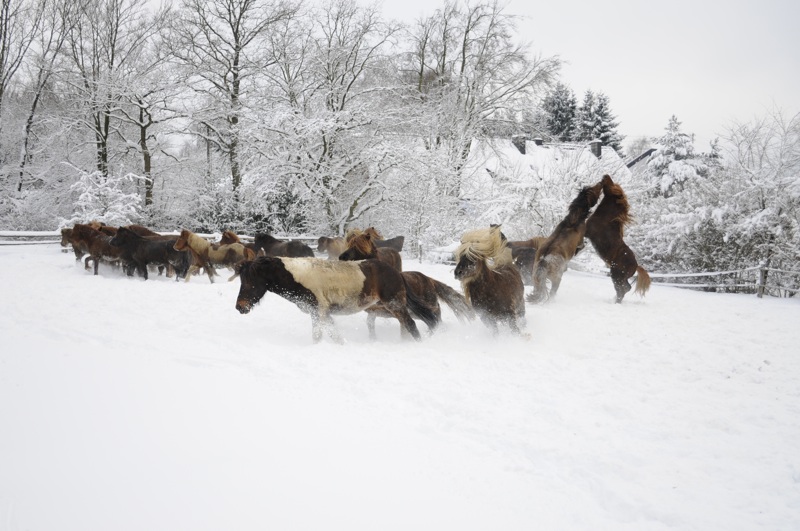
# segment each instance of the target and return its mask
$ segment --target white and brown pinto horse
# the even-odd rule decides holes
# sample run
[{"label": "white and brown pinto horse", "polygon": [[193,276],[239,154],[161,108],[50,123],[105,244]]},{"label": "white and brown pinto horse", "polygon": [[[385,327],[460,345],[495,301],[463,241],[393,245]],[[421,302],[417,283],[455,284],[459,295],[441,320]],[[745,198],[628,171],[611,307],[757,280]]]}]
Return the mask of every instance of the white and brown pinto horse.
[{"label": "white and brown pinto horse", "polygon": [[[184,228],[174,245],[174,249],[179,251],[190,250],[194,260],[186,276],[187,283],[195,272],[202,268],[207,272],[210,282],[214,283],[215,266],[222,266],[232,268],[241,262],[255,259],[255,253],[241,243],[221,244],[213,244],[204,238]],[[233,281],[235,274],[228,279]]]},{"label": "white and brown pinto horse", "polygon": [[416,309],[413,297],[408,297],[404,280],[399,271],[384,263],[373,259],[356,262],[332,261],[315,258],[266,257],[238,264],[235,269],[240,277],[241,284],[235,307],[242,314],[248,313],[263,297],[267,291],[275,293],[297,305],[304,312],[310,314],[312,321],[312,335],[314,342],[320,341],[324,329],[335,342],[343,342],[332,321],[331,314],[350,314],[369,309],[378,304],[400,322],[402,329],[416,340],[420,340],[420,334],[409,312],[409,305],[417,312],[426,312],[424,305]]}]

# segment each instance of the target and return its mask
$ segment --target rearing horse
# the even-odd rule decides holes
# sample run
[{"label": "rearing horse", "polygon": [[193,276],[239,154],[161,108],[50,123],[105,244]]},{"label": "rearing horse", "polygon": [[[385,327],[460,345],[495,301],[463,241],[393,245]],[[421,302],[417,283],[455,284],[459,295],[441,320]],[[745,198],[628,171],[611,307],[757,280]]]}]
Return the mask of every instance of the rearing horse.
[{"label": "rearing horse", "polygon": [[650,277],[646,270],[639,265],[633,252],[623,240],[624,228],[631,220],[629,213],[629,204],[622,188],[614,182],[609,175],[604,175],[599,185],[603,191],[603,198],[596,210],[589,218],[586,223],[586,236],[590,241],[598,254],[610,268],[611,277],[616,293],[616,303],[621,303],[627,292],[632,290],[628,280],[634,273],[638,273],[635,292],[642,297],[648,290],[651,283]]},{"label": "rearing horse", "polygon": [[[527,301],[533,303],[539,303],[555,296],[560,285],[561,279],[569,262],[582,247],[583,240],[586,229],[586,220],[591,210],[598,202],[603,185],[599,183],[591,187],[584,187],[570,204],[567,214],[537,251],[533,268],[533,281],[534,291],[528,295]],[[546,285],[546,280],[550,280],[551,286],[549,292]]]}]

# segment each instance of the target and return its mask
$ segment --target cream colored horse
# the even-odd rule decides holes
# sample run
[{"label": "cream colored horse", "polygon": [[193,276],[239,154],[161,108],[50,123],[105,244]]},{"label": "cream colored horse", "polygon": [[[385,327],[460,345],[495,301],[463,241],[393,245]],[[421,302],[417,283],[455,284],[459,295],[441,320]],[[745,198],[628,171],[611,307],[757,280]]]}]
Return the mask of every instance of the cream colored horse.
[{"label": "cream colored horse", "polygon": [[[187,283],[192,275],[200,269],[204,268],[211,283],[215,282],[213,276],[216,275],[215,266],[224,266],[230,268],[241,262],[255,259],[255,253],[240,243],[222,244],[212,244],[202,237],[188,230],[184,229],[174,245],[175,249],[180,251],[189,250],[192,254],[194,260],[186,276]],[[237,276],[235,272],[228,280],[233,280]]]}]

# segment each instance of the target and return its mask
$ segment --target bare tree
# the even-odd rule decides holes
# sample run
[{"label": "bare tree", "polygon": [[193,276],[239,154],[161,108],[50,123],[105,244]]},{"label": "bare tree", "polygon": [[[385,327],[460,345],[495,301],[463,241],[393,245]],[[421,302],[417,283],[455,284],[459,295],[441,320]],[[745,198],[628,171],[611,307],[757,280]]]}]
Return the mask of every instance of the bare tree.
[{"label": "bare tree", "polygon": [[[22,63],[38,31],[45,7],[45,0],[0,0],[0,128],[2,128],[3,119],[4,103],[6,92]],[[0,144],[0,159],[5,156]]]},{"label": "bare tree", "polygon": [[122,93],[136,61],[157,29],[151,18],[146,16],[147,0],[91,0],[83,6],[79,20],[71,29],[68,41],[69,54],[77,72],[77,78],[71,80],[75,94],[80,100],[86,110],[83,122],[93,136],[96,168],[103,175],[108,176],[110,157],[110,143],[114,134],[119,132],[119,124],[116,116],[122,101]]},{"label": "bare tree", "polygon": [[[458,176],[468,156],[472,139],[483,135],[492,120],[509,119],[534,102],[539,90],[551,83],[560,66],[558,58],[529,57],[527,45],[514,43],[515,18],[504,12],[503,6],[496,0],[472,4],[468,2],[462,7],[449,1],[431,17],[418,23],[411,33],[413,50],[409,70],[414,73],[413,84],[425,104],[420,110],[429,118],[428,147],[448,150],[454,172]],[[450,193],[458,195],[461,184],[457,181],[449,185]]]},{"label": "bare tree", "polygon": [[81,4],[70,0],[59,0],[46,3],[43,12],[42,23],[35,37],[37,53],[31,62],[32,66],[32,95],[26,119],[20,155],[18,170],[17,193],[21,192],[26,182],[26,167],[30,160],[31,141],[37,113],[41,101],[54,73],[56,64],[68,35],[77,20],[76,15],[81,11]]},{"label": "bare tree", "polygon": [[257,79],[263,66],[264,45],[267,34],[271,29],[297,12],[298,7],[289,0],[183,0],[182,17],[176,28],[175,54],[187,70],[187,78],[193,91],[201,98],[193,110],[194,117],[202,126],[199,130],[205,130],[209,140],[226,154],[230,165],[231,181],[234,192],[238,189],[242,179],[240,154],[243,134],[241,124],[249,100],[258,89]]}]

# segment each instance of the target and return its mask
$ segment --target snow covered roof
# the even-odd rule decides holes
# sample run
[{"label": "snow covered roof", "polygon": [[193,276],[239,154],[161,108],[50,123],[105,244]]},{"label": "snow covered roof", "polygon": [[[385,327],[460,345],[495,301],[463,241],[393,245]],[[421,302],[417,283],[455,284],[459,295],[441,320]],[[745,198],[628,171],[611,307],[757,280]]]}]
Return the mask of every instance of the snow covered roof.
[{"label": "snow covered roof", "polygon": [[480,139],[473,141],[469,157],[465,169],[465,180],[471,181],[471,186],[466,187],[467,196],[481,196],[484,188],[499,180],[523,184],[527,181],[542,180],[549,182],[558,182],[562,175],[565,182],[577,180],[587,185],[592,184],[600,180],[604,174],[609,174],[616,180],[625,182],[630,178],[631,174],[624,161],[612,147],[601,146],[601,157],[599,158],[592,153],[589,143],[539,143],[529,140],[524,143],[524,153],[509,139]]}]

